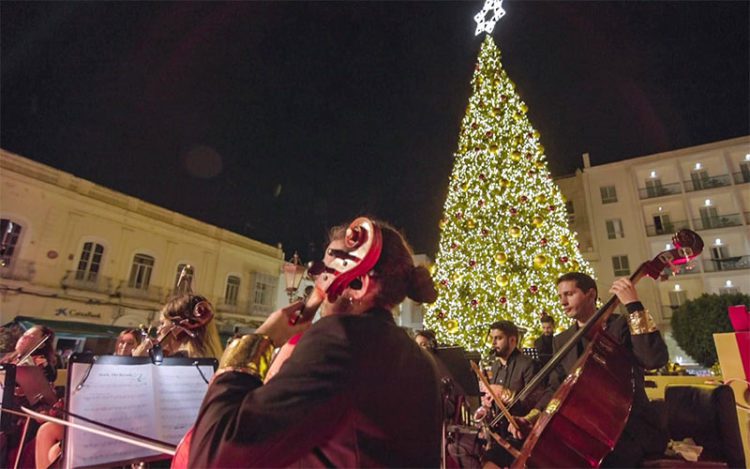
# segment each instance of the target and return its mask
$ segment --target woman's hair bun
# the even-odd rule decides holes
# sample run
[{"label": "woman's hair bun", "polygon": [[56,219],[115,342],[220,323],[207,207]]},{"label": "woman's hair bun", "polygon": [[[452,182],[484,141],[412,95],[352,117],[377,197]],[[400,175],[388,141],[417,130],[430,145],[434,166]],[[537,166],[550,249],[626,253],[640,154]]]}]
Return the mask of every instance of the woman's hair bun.
[{"label": "woman's hair bun", "polygon": [[435,286],[428,269],[423,266],[414,266],[408,278],[407,296],[416,302],[425,303],[433,303],[437,298],[437,293]]}]

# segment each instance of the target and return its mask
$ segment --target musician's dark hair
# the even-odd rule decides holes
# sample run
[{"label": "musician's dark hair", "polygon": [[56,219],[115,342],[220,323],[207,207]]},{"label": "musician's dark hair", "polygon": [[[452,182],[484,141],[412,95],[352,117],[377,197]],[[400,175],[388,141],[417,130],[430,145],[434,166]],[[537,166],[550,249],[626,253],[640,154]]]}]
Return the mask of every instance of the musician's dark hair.
[{"label": "musician's dark hair", "polygon": [[[380,306],[391,308],[403,301],[406,296],[419,303],[433,303],[437,298],[437,294],[431,275],[426,267],[414,265],[412,249],[399,231],[389,224],[379,220],[371,219],[381,230],[383,246],[379,259],[373,269],[375,275],[381,287],[375,298],[375,303]],[[331,229],[329,235],[330,240],[344,238],[347,226],[342,225]]]},{"label": "musician's dark hair", "polygon": [[544,313],[541,318],[540,321],[542,323],[548,323],[552,324],[553,327],[555,323],[555,322],[553,317],[545,313]]},{"label": "musician's dark hair", "polygon": [[565,281],[574,281],[579,289],[584,293],[586,293],[593,288],[598,295],[598,289],[595,280],[587,274],[580,272],[568,272],[557,279],[556,286]]},{"label": "musician's dark hair", "polygon": [[489,330],[501,330],[506,337],[514,337],[519,338],[519,330],[517,326],[512,322],[508,320],[501,320],[491,324]]},{"label": "musician's dark hair", "polygon": [[429,344],[429,348],[433,351],[435,351],[438,345],[436,336],[433,330],[426,329],[424,330],[417,330],[415,333],[415,339],[420,336],[421,336],[427,339]]}]

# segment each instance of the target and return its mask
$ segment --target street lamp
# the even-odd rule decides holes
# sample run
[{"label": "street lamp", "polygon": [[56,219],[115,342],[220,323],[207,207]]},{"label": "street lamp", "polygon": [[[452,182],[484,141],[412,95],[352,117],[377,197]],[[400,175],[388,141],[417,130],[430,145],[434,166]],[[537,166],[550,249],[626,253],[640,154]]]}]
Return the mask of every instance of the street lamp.
[{"label": "street lamp", "polygon": [[289,297],[290,304],[294,302],[294,297],[297,290],[306,271],[306,267],[301,262],[298,254],[295,252],[290,260],[285,262],[282,268],[286,287],[286,291]]}]

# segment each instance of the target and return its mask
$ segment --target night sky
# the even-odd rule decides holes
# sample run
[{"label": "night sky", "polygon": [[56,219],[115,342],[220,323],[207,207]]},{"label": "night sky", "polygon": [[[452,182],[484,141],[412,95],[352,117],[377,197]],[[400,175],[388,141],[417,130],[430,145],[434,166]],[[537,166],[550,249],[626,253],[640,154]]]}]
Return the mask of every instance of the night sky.
[{"label": "night sky", "polygon": [[[319,255],[327,227],[363,214],[376,215],[403,229],[418,253],[437,251],[438,226],[481,38],[474,36],[474,16],[483,2],[270,3],[0,2],[0,147],[124,193],[271,244],[282,242],[288,257],[297,248],[305,260]],[[569,174],[581,165],[581,153],[590,152],[593,165],[749,134],[749,2],[519,2],[505,1],[506,14],[492,34],[503,54],[503,65],[529,108],[529,119],[540,132],[553,175]]]}]

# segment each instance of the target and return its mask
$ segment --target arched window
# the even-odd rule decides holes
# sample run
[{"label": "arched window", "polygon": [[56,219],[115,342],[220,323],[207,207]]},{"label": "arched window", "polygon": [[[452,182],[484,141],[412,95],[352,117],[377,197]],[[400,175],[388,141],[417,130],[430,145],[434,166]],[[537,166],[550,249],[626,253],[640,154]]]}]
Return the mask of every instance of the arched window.
[{"label": "arched window", "polygon": [[227,279],[225,294],[225,299],[224,303],[228,305],[236,305],[237,303],[238,294],[241,280],[238,276],[230,275]]},{"label": "arched window", "polygon": [[134,256],[130,274],[128,286],[131,288],[147,290],[148,289],[155,259],[151,256],[139,253]]},{"label": "arched window", "polygon": [[5,267],[10,265],[16,252],[16,247],[23,227],[17,223],[3,217],[0,221],[0,267]]},{"label": "arched window", "polygon": [[100,244],[92,242],[86,242],[83,246],[75,276],[76,280],[79,280],[89,282],[96,282],[102,261],[104,251],[104,247]]}]

